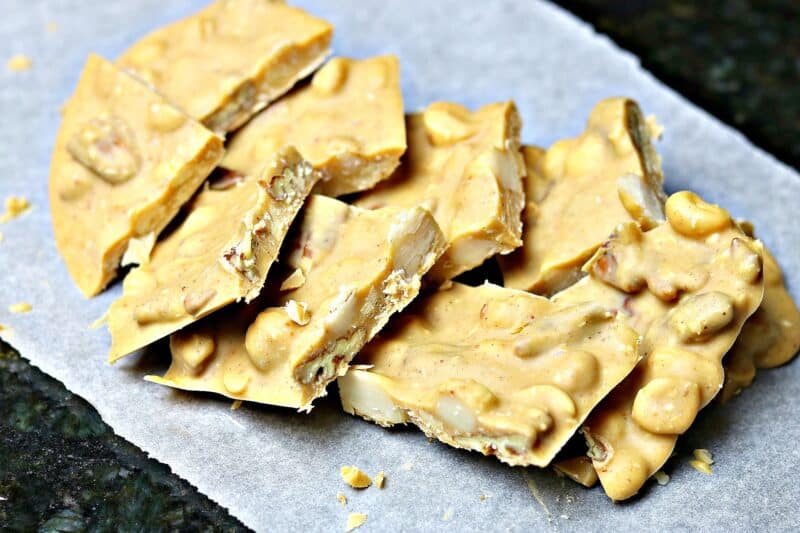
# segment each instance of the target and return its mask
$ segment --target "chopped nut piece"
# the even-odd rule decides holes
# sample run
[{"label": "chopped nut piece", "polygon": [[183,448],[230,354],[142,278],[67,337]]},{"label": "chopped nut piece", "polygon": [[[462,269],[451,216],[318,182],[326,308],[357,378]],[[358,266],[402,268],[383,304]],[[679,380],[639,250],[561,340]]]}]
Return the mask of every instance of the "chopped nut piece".
[{"label": "chopped nut piece", "polygon": [[348,505],[347,504],[347,499],[345,495],[342,492],[338,492],[337,495],[337,500],[344,506]]},{"label": "chopped nut piece", "polygon": [[588,488],[592,487],[598,482],[598,477],[596,472],[589,457],[584,456],[566,459],[554,464],[555,471],[567,476],[574,481]]},{"label": "chopped nut piece", "polygon": [[368,475],[356,467],[354,466],[342,466],[340,470],[341,476],[344,481],[353,488],[358,488],[360,489],[369,487],[372,483],[372,481]]},{"label": "chopped nut piece", "polygon": [[800,348],[800,311],[785,287],[781,270],[771,253],[764,249],[763,263],[765,290],[763,300],[758,310],[748,319],[734,345],[726,357],[725,366],[725,382],[719,397],[721,402],[725,402],[751,384],[755,376],[757,368],[772,368],[786,363],[794,358]]},{"label": "chopped nut piece", "polygon": [[[112,345],[109,359],[113,361],[192,323],[218,309],[241,299],[250,301],[258,295],[292,221],[318,178],[318,174],[290,147],[276,154],[263,171],[263,177],[249,177],[233,187],[217,191],[206,186],[193,200],[185,220],[153,249],[151,261],[132,270],[123,282],[123,295],[110,306],[108,323],[112,336]],[[284,202],[275,200],[266,192],[267,180],[277,177],[284,181],[286,190],[292,192]]]},{"label": "chopped nut piece", "polygon": [[707,475],[712,475],[713,471],[711,465],[699,460],[695,459],[690,461],[691,466],[698,471]]},{"label": "chopped nut piece", "polygon": [[670,479],[670,476],[664,472],[660,470],[660,471],[655,472],[653,476],[659,485],[662,486],[667,485]]},{"label": "chopped nut piece", "polygon": [[442,519],[445,521],[449,521],[452,519],[453,515],[453,509],[451,508],[447,508],[443,514]]},{"label": "chopped nut piece", "polygon": [[310,315],[307,304],[303,302],[297,302],[294,300],[289,300],[285,305],[286,312],[290,319],[297,325],[304,326],[310,322]]},{"label": "chopped nut piece", "polygon": [[201,11],[151,33],[133,45],[119,58],[118,63],[149,82],[163,95],[214,131],[222,133],[235,130],[257,112],[290,89],[295,83],[315,70],[329,52],[332,28],[329,24],[298,9],[279,2],[259,0],[226,0],[214,2]]},{"label": "chopped nut piece", "polygon": [[303,286],[306,280],[304,271],[300,268],[296,268],[282,283],[280,287],[280,291],[285,291],[297,289]]},{"label": "chopped nut piece", "polygon": [[46,31],[50,33],[54,33],[58,30],[58,26],[56,22],[51,21],[46,24]]},{"label": "chopped nut piece", "polygon": [[201,333],[215,340],[216,348],[205,367],[194,369],[181,360],[180,354],[173,352],[173,362],[164,377],[150,380],[184,389],[208,391],[231,395],[222,380],[228,368],[250,375],[250,383],[240,399],[311,410],[313,400],[325,394],[327,384],[346,372],[352,358],[384,325],[391,315],[404,308],[419,292],[421,278],[446,248],[444,238],[429,212],[420,208],[363,210],[324,196],[311,196],[294,233],[284,244],[282,271],[305,270],[306,283],[294,290],[276,291],[283,276],[279,273],[269,280],[261,298],[249,305],[237,305],[177,334],[173,338],[193,333]]},{"label": "chopped nut piece", "polygon": [[698,460],[710,465],[715,464],[711,453],[706,449],[695,449],[693,452],[693,456]]},{"label": "chopped nut piece", "polygon": [[377,475],[375,477],[375,486],[379,489],[384,489],[385,475],[384,471],[379,471]]},{"label": "chopped nut piece", "polygon": [[7,68],[11,71],[16,72],[28,70],[32,67],[32,60],[24,54],[18,54],[13,56],[8,60],[7,64]]},{"label": "chopped nut piece", "polygon": [[368,515],[364,513],[349,513],[346,526],[346,532],[350,533],[349,532],[361,526],[367,521]]},{"label": "chopped nut piece", "polygon": [[362,60],[333,58],[315,74],[310,84],[298,89],[271,105],[242,128],[230,141],[222,166],[246,174],[252,173],[262,159],[278,146],[291,143],[323,176],[316,190],[331,197],[369,189],[393,172],[406,148],[406,138],[398,60],[391,55]]},{"label": "chopped nut piece", "polygon": [[[479,451],[512,465],[547,465],[597,403],[632,370],[638,361],[636,333],[607,313],[585,312],[594,305],[556,306],[543,297],[486,284],[476,288],[454,283],[452,288],[417,300],[405,313],[362,350],[356,360],[370,368],[353,368],[338,380],[343,410],[387,426],[410,422],[420,427],[427,435],[456,447]],[[482,320],[478,311],[488,302],[488,308]],[[519,355],[518,345],[525,344],[525,357]]]},{"label": "chopped nut piece", "polygon": [[9,196],[5,201],[5,212],[0,215],[0,223],[5,223],[18,217],[26,212],[30,209],[30,203],[26,198],[17,196]]},{"label": "chopped nut piece", "polygon": [[160,233],[221,159],[223,151],[222,140],[204,127],[188,118],[180,128],[170,132],[154,130],[147,120],[148,110],[154,104],[171,107],[169,103],[139,80],[97,56],[90,55],[75,92],[67,104],[52,158],[49,187],[52,217],[57,246],[74,281],[86,296],[96,295],[114,278],[121,258],[128,248],[130,240]]},{"label": "chopped nut piece", "polygon": [[242,400],[234,400],[236,401],[232,402],[230,409],[233,410],[238,410],[242,405]]},{"label": "chopped nut piece", "polygon": [[27,313],[32,310],[32,306],[29,303],[23,302],[13,304],[8,307],[8,311],[12,313]]},{"label": "chopped nut piece", "polygon": [[[675,228],[675,218],[668,215],[665,223],[643,234],[632,222],[620,225],[583,268],[590,275],[553,298],[561,304],[590,300],[613,309],[617,315],[641,334],[640,353],[647,355],[625,381],[600,403],[585,423],[584,433],[591,448],[599,444],[603,452],[590,455],[605,491],[613,500],[623,500],[635,495],[647,479],[660,469],[672,453],[678,436],[690,427],[697,414],[720,390],[723,380],[722,358],[736,339],[743,324],[761,303],[764,283],[761,275],[762,247],[730,223],[706,225],[717,229],[693,233],[686,230],[685,220],[692,219],[694,215],[683,217]],[[697,198],[692,200],[690,208],[702,213],[717,212],[717,208]],[[731,218],[725,212],[718,219]],[[742,268],[743,262],[753,267]]]},{"label": "chopped nut piece", "polygon": [[138,265],[146,264],[149,262],[151,253],[156,241],[156,234],[152,232],[143,236],[130,239],[126,250],[121,260],[121,266]]},{"label": "chopped nut piece", "polygon": [[548,295],[569,286],[582,276],[581,267],[619,223],[634,220],[646,230],[664,221],[663,205],[665,200],[660,160],[652,145],[650,131],[637,104],[632,99],[612,98],[599,102],[592,111],[583,134],[575,138],[558,141],[546,151],[535,147],[522,148],[528,175],[525,183],[528,203],[523,215],[523,247],[500,260],[506,286]]},{"label": "chopped nut piece", "polygon": [[[473,113],[454,103],[433,103],[426,111],[407,116],[408,150],[404,161],[391,178],[357,198],[355,205],[371,209],[389,205],[404,207],[421,206],[429,209],[447,237],[449,248],[428,276],[435,282],[442,282],[481,264],[487,258],[498,253],[507,253],[520,245],[521,225],[520,215],[524,202],[522,186],[523,166],[519,152],[519,138],[520,120],[513,102],[486,105]],[[464,128],[473,133],[465,136]]]}]

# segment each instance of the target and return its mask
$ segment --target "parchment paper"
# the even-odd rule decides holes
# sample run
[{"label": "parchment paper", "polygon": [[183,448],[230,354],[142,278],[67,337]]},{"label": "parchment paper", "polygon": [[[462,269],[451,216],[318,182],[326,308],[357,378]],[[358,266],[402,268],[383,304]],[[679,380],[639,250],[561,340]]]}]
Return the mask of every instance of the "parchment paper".
[{"label": "parchment paper", "polygon": [[[0,227],[0,322],[13,328],[1,334],[26,357],[92,403],[119,435],[131,440],[258,531],[343,531],[348,511],[367,512],[370,518],[362,531],[504,530],[790,530],[799,526],[797,470],[800,465],[800,364],[759,374],[756,384],[725,407],[712,406],[703,413],[666,469],[673,479],[666,487],[649,483],[640,499],[614,506],[599,489],[585,490],[546,471],[505,467],[493,459],[431,443],[416,429],[389,431],[340,413],[336,402],[328,399],[308,417],[285,410],[248,406],[231,412],[229,400],[176,392],[142,381],[143,374],[161,369],[165,362],[157,357],[133,357],[113,368],[105,363],[110,338],[105,330],[92,331],[87,328],[119,293],[120,285],[92,301],[84,300],[69,279],[52,242],[46,188],[50,152],[59,122],[58,108],[71,92],[89,50],[113,58],[142,33],[197,9],[203,1],[4,0],[0,24],[0,60],[17,52],[34,58],[31,72],[0,72],[0,198],[19,193],[33,201],[33,212]],[[624,94],[637,98],[647,113],[656,113],[667,129],[661,148],[669,190],[690,188],[755,222],[760,237],[776,252],[796,297],[800,288],[800,262],[796,207],[800,194],[798,175],[654,80],[631,55],[621,52],[606,38],[552,5],[529,0],[468,3],[456,0],[296,0],[298,4],[336,24],[335,52],[358,57],[391,52],[400,55],[406,107],[413,110],[437,99],[450,99],[472,106],[506,98],[516,99],[524,120],[523,140],[544,145],[579,132],[593,104],[605,96]],[[386,489],[357,492],[345,488],[337,473],[342,464],[355,464],[372,474],[386,470]],[[694,447],[708,447],[717,459],[712,477],[695,472],[686,462]],[[33,312],[11,316],[5,307],[19,301],[32,302]],[[349,495],[347,509],[336,500],[338,490]],[[58,32],[47,33],[46,22],[57,22]]]}]

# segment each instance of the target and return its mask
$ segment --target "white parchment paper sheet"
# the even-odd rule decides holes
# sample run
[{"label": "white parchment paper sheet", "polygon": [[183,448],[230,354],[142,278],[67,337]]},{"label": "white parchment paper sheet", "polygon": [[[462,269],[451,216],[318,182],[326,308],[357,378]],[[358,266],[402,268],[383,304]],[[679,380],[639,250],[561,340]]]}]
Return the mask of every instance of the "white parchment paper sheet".
[{"label": "white parchment paper sheet", "polygon": [[[173,392],[140,379],[164,362],[135,357],[113,368],[104,362],[110,339],[105,330],[91,331],[87,328],[119,293],[119,286],[91,301],[85,301],[69,280],[52,241],[46,187],[50,151],[59,123],[58,107],[72,91],[88,51],[114,57],[144,32],[198,9],[203,1],[3,0],[0,21],[0,60],[22,52],[34,58],[31,72],[0,72],[0,198],[19,193],[31,199],[34,211],[0,228],[0,322],[13,327],[2,335],[32,362],[95,405],[107,423],[258,531],[343,530],[348,510],[370,514],[363,531],[484,530],[488,531],[573,530],[789,530],[799,525],[797,469],[800,464],[800,364],[760,374],[755,385],[725,407],[709,407],[666,468],[673,480],[665,487],[648,484],[643,497],[622,505],[611,504],[599,489],[586,491],[545,471],[506,468],[493,459],[431,443],[415,430],[388,431],[345,415],[329,400],[307,417],[284,410],[246,406],[232,413],[229,400]],[[399,54],[407,109],[415,109],[441,98],[473,106],[510,97],[517,101],[524,119],[523,140],[544,145],[579,132],[593,104],[605,96],[624,94],[637,98],[647,113],[656,113],[667,129],[661,148],[669,190],[690,188],[755,222],[759,235],[777,254],[796,296],[800,287],[800,261],[796,205],[800,196],[799,176],[666,88],[641,69],[636,59],[556,7],[537,1],[462,2],[457,0],[296,0],[298,4],[336,24],[335,52],[360,57],[381,53]],[[356,464],[371,473],[387,471],[387,488],[356,493],[343,487],[338,471],[342,464]],[[707,446],[717,459],[713,476],[704,476],[687,466],[688,449]],[[5,308],[16,301],[31,301],[34,310],[26,315],[10,315]],[[349,496],[347,510],[335,498],[340,489]],[[48,20],[59,24],[55,34],[44,30]]]}]

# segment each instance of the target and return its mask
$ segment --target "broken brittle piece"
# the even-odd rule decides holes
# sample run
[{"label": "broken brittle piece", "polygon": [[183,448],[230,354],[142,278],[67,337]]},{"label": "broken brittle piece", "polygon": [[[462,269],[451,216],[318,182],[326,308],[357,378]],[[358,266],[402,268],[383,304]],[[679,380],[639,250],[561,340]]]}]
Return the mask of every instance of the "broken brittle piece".
[{"label": "broken brittle piece", "polygon": [[[223,157],[222,139],[178,110],[144,84],[96,55],[90,55],[75,92],[66,105],[63,120],[53,152],[49,184],[51,211],[56,242],[72,278],[86,296],[96,295],[112,280],[131,239],[161,232]],[[154,115],[171,118],[169,127],[153,123],[149,118]]]},{"label": "broken brittle piece", "polygon": [[428,276],[435,281],[444,281],[479,265],[487,258],[498,253],[507,253],[520,245],[521,226],[520,215],[524,201],[521,179],[524,171],[519,151],[519,130],[521,126],[516,108],[512,102],[490,104],[472,112],[457,104],[440,102],[432,104],[421,113],[410,114],[407,119],[408,150],[404,161],[392,177],[360,196],[354,204],[371,209],[389,205],[405,207],[421,205],[431,211],[448,239],[449,248]]},{"label": "broken brittle piece", "polygon": [[527,203],[523,216],[523,247],[500,260],[506,286],[548,295],[569,286],[582,276],[581,267],[618,223],[634,220],[644,229],[649,229],[664,221],[663,203],[665,199],[660,160],[652,145],[653,133],[635,101],[623,98],[612,98],[602,101],[593,109],[584,132],[576,138],[558,141],[546,151],[535,147],[523,147],[523,154],[527,169],[526,187]]},{"label": "broken brittle piece", "polygon": [[118,65],[131,70],[191,116],[218,133],[233,131],[268,104],[289,90],[295,83],[315,70],[328,54],[333,28],[326,22],[278,0],[217,0],[201,11],[149,34],[130,47],[118,60]]},{"label": "broken brittle piece", "polygon": [[311,196],[294,235],[284,248],[285,262],[281,265],[288,271],[302,269],[305,281],[296,288],[274,291],[281,284],[281,276],[272,276],[267,284],[273,290],[251,304],[231,307],[171,336],[172,364],[163,378],[149,377],[151,381],[183,389],[209,391],[244,400],[309,410],[314,399],[324,395],[327,384],[346,372],[352,358],[385,324],[391,315],[402,309],[418,294],[422,277],[443,253],[446,243],[436,223],[428,211],[418,207],[363,210],[324,196]]},{"label": "broken brittle piece", "polygon": [[722,358],[736,339],[744,323],[761,303],[764,284],[762,273],[762,245],[742,233],[724,209],[707,203],[692,193],[678,192],[666,201],[667,222],[644,234],[635,222],[622,223],[583,268],[590,275],[555,296],[554,301],[564,304],[590,300],[614,309],[619,317],[642,335],[640,350],[644,357],[630,376],[604,399],[584,424],[583,431],[589,446],[589,455],[607,494],[616,501],[630,498],[670,457],[678,437],[690,427],[699,411],[719,392],[723,382]]},{"label": "broken brittle piece", "polygon": [[336,196],[369,189],[393,172],[406,148],[406,137],[398,60],[393,56],[381,56],[363,60],[354,60],[339,57],[332,59],[315,74],[310,83],[296,90],[268,107],[231,138],[222,166],[246,174],[251,173],[264,158],[278,146],[293,145],[323,176],[317,187],[318,192],[331,196]]},{"label": "broken brittle piece", "polygon": [[781,270],[771,253],[764,248],[763,253],[764,298],[760,306],[744,325],[739,336],[725,359],[725,381],[719,397],[721,402],[725,402],[751,384],[755,377],[756,370],[762,368],[772,368],[785,364],[797,355],[800,345],[800,311],[785,287]]},{"label": "broken brittle piece", "polygon": [[591,302],[559,306],[540,296],[487,284],[475,288],[456,283],[416,302],[358,354],[357,365],[338,380],[343,410],[385,426],[412,422],[430,436],[451,445],[492,455],[511,465],[547,466],[597,403],[627,376],[637,363],[637,334],[602,306]]},{"label": "broken brittle piece", "polygon": [[111,305],[108,314],[108,325],[113,339],[109,359],[113,361],[194,322],[215,310],[241,299],[249,301],[257,296],[292,222],[319,176],[292,147],[279,152],[258,177],[243,177],[237,182],[213,183],[202,190],[192,202],[186,219],[153,249],[151,260],[130,271],[123,283],[123,295]]}]

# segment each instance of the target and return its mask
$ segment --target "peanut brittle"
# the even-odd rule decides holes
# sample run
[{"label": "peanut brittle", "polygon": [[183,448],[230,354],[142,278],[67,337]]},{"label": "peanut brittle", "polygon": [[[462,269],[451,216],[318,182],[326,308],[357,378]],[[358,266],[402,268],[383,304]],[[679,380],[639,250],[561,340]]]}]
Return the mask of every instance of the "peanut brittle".
[{"label": "peanut brittle", "polygon": [[444,237],[428,211],[417,207],[405,209],[391,207],[372,211],[363,210],[324,196],[311,196],[296,234],[283,251],[289,254],[284,265],[291,275],[270,278],[273,290],[249,305],[234,306],[171,336],[172,364],[163,378],[149,377],[151,381],[183,389],[215,392],[231,398],[310,410],[313,399],[324,395],[328,383],[345,373],[352,358],[385,324],[391,315],[405,307],[419,292],[421,276],[431,268],[446,246]]},{"label": "peanut brittle", "polygon": [[548,295],[572,284],[581,276],[581,267],[596,250],[618,223],[634,220],[647,230],[663,221],[663,178],[658,157],[650,140],[655,134],[654,122],[647,123],[635,101],[623,98],[613,98],[602,101],[593,109],[584,132],[576,138],[558,141],[546,151],[535,147],[524,147],[523,154],[527,168],[526,189],[527,203],[523,216],[523,246],[510,255],[500,258],[506,286]]},{"label": "peanut brittle", "polygon": [[266,166],[261,175],[233,180],[225,178],[206,186],[194,199],[186,219],[153,249],[151,261],[130,271],[123,283],[123,295],[111,305],[108,314],[108,325],[113,339],[109,359],[113,361],[196,321],[215,310],[241,299],[250,301],[258,295],[292,222],[319,176],[294,148],[286,148],[278,153]]},{"label": "peanut brittle", "polygon": [[498,253],[507,253],[520,245],[521,226],[520,215],[524,201],[521,179],[524,171],[519,151],[519,137],[520,121],[514,104],[510,102],[487,105],[472,113],[458,104],[440,102],[432,104],[423,112],[410,115],[407,119],[408,150],[405,159],[394,175],[357,199],[356,206],[373,209],[387,205],[402,206],[424,206],[432,212],[448,240],[449,248],[429,274],[432,280],[444,281],[481,264],[487,258]]},{"label": "peanut brittle", "polygon": [[278,0],[217,0],[203,10],[149,34],[130,47],[118,60],[119,65],[132,70],[187,113],[216,132],[223,133],[235,130],[269,103],[288,91],[295,83],[315,70],[329,53],[332,28],[327,22],[309,15],[300,9],[291,7]]},{"label": "peanut brittle", "polygon": [[764,284],[762,273],[762,245],[742,233],[724,209],[707,203],[691,192],[679,192],[668,198],[665,208],[667,222],[644,234],[634,221],[621,224],[584,267],[590,275],[553,298],[561,304],[591,300],[615,309],[620,317],[643,335],[640,350],[644,358],[626,380],[601,402],[585,423],[583,431],[589,445],[589,455],[607,494],[614,500],[624,500],[636,494],[646,480],[661,468],[672,452],[678,437],[690,427],[699,411],[719,392],[723,382],[722,358],[736,339],[744,323],[761,303]]},{"label": "peanut brittle", "polygon": [[112,280],[131,239],[159,233],[177,213],[223,156],[222,139],[175,108],[141,82],[96,55],[90,55],[75,92],[66,105],[63,120],[54,148],[50,170],[49,187],[51,210],[56,243],[72,278],[86,296],[96,295]]},{"label": "peanut brittle", "polygon": [[253,172],[261,161],[278,146],[293,145],[323,176],[317,187],[318,191],[331,197],[369,189],[393,172],[406,148],[406,138],[398,60],[393,56],[382,56],[363,60],[333,58],[317,72],[309,84],[294,91],[259,114],[231,139],[222,166],[245,174]]},{"label": "peanut brittle", "polygon": [[720,401],[725,402],[751,384],[758,368],[772,368],[785,364],[795,357],[800,349],[800,311],[785,287],[781,270],[771,253],[764,248],[763,256],[764,296],[761,305],[745,323],[740,334],[725,360],[725,382],[720,395]]},{"label": "peanut brittle", "polygon": [[439,291],[414,303],[407,311],[362,350],[350,371],[338,380],[343,409],[384,426],[412,422],[429,436],[456,447],[479,451],[512,465],[547,466],[597,403],[628,375],[638,361],[637,334],[601,305],[590,302],[559,306],[540,296],[487,284],[475,288],[456,283],[450,289]]}]

